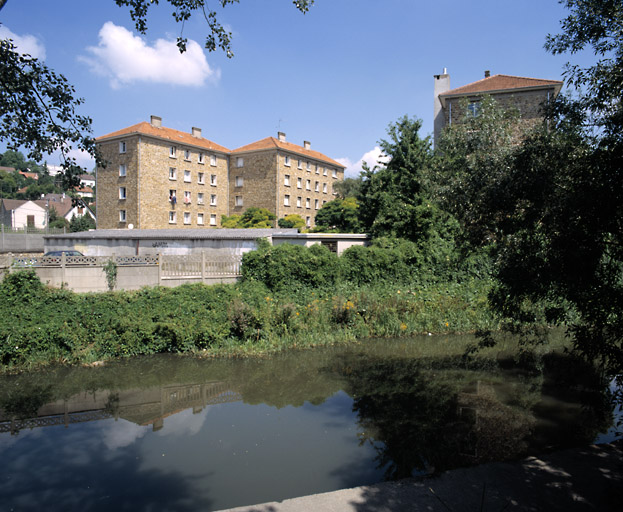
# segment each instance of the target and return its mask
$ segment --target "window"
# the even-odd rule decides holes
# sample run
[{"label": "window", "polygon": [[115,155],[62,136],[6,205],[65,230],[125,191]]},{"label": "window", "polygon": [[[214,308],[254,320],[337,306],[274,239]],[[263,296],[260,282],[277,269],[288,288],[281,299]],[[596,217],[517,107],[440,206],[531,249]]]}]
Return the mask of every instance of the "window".
[{"label": "window", "polygon": [[311,219],[308,215],[306,218],[306,226],[309,227],[311,226]]},{"label": "window", "polygon": [[211,186],[217,186],[217,175],[215,174],[211,174],[210,178],[210,182]]},{"label": "window", "polygon": [[244,166],[244,162],[243,157],[237,157],[236,161],[236,165],[239,169],[240,168]]},{"label": "window", "polygon": [[202,193],[198,193],[197,196],[197,204],[199,205],[203,205],[204,203],[204,194]]},{"label": "window", "polygon": [[318,165],[316,165],[315,168],[315,172],[316,174],[320,174],[320,169]]},{"label": "window", "polygon": [[119,167],[119,177],[125,177],[127,171],[126,166],[125,164],[121,164]]},{"label": "window", "polygon": [[306,208],[309,209],[310,207],[310,198],[306,198]]},{"label": "window", "polygon": [[285,195],[284,198],[284,206],[290,206],[290,195]]},{"label": "window", "polygon": [[119,141],[119,153],[126,153],[126,143],[125,141],[121,141],[120,143]]},{"label": "window", "polygon": [[189,191],[184,191],[184,204],[190,204],[191,202],[191,192]]},{"label": "window", "polygon": [[210,197],[210,205],[212,206],[216,206],[217,204],[217,195],[215,194],[211,194]]},{"label": "window", "polygon": [[177,200],[176,197],[176,190],[170,189],[169,192],[169,200],[172,205],[175,205]]},{"label": "window", "polygon": [[172,180],[176,180],[176,169],[172,167],[170,168],[169,169],[169,179]]},{"label": "window", "polygon": [[298,169],[302,169],[303,165],[302,160],[299,159],[297,163],[297,165]]},{"label": "window", "polygon": [[333,169],[332,172],[332,176],[333,178],[337,178],[337,170]]},{"label": "window", "polygon": [[169,211],[169,223],[172,224],[176,223],[176,212],[174,211]]},{"label": "window", "polygon": [[235,196],[235,206],[243,206],[243,197],[241,196]]},{"label": "window", "polygon": [[204,155],[201,151],[198,155],[198,163],[200,164],[204,164]]},{"label": "window", "polygon": [[119,210],[119,222],[125,223],[126,221],[126,210]]},{"label": "window", "polygon": [[243,185],[243,177],[241,176],[236,176],[235,179],[235,187],[242,187]]},{"label": "window", "polygon": [[317,199],[315,199],[315,209],[318,210],[319,208],[319,200]]},{"label": "window", "polygon": [[189,170],[185,170],[184,173],[184,182],[191,182],[191,171]]},{"label": "window", "polygon": [[322,203],[323,207],[327,202],[326,200],[323,200]]},{"label": "window", "polygon": [[315,183],[315,192],[319,192],[320,190],[320,184],[317,180]]},{"label": "window", "polygon": [[205,184],[205,177],[204,173],[200,172],[198,174],[198,184]]},{"label": "window", "polygon": [[323,183],[322,189],[323,193],[327,194],[327,183]]},{"label": "window", "polygon": [[212,166],[216,166],[217,164],[217,159],[216,155],[210,155],[210,165]]},{"label": "window", "polygon": [[217,215],[215,214],[211,214],[210,217],[210,225],[212,226],[216,226],[217,224]]},{"label": "window", "polygon": [[306,167],[307,171],[311,171],[311,164],[308,160],[306,163]]},{"label": "window", "polygon": [[191,224],[191,216],[190,212],[184,212],[183,216],[184,224]]},{"label": "window", "polygon": [[126,187],[119,187],[119,199],[121,200],[125,200],[126,198]]},{"label": "window", "polygon": [[297,197],[297,207],[300,208],[301,208],[302,204],[302,199],[301,197]]},{"label": "window", "polygon": [[284,175],[284,186],[290,187],[290,175],[286,175],[288,174]]},{"label": "window", "polygon": [[325,166],[323,169],[323,176],[327,176],[327,169]]},{"label": "window", "polygon": [[184,153],[184,159],[189,161],[190,160],[191,154],[189,150],[185,150]]},{"label": "window", "polygon": [[176,147],[174,146],[170,146],[170,150],[169,155],[171,158],[176,158]]},{"label": "window", "polygon": [[290,156],[286,155],[284,160],[285,160],[284,166],[291,166],[291,160]]},{"label": "window", "polygon": [[310,180],[306,180],[306,190],[311,190],[311,182]]},{"label": "window", "polygon": [[204,214],[202,213],[198,213],[197,216],[197,224],[199,225],[203,225],[204,223]]},{"label": "window", "polygon": [[468,106],[468,110],[472,117],[478,117],[480,113],[480,102],[478,101],[471,101]]},{"label": "window", "polygon": [[297,178],[297,188],[300,189],[302,188],[302,178],[298,177],[300,178]]}]

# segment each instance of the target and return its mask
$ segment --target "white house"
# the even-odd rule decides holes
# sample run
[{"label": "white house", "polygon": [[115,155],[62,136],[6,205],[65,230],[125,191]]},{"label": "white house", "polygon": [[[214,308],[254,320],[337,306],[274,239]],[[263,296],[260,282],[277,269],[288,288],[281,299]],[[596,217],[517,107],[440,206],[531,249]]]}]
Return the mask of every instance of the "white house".
[{"label": "white house", "polygon": [[29,227],[41,229],[45,228],[47,221],[47,212],[45,207],[33,201],[25,200],[3,199],[0,211],[0,216],[2,224],[9,227],[19,229]]}]

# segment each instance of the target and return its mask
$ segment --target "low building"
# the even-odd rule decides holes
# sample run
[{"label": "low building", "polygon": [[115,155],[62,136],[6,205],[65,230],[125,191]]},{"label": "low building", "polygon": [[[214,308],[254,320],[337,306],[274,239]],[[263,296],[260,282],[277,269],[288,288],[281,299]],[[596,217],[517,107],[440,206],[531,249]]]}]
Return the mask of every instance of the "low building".
[{"label": "low building", "polygon": [[444,127],[463,121],[466,114],[465,108],[472,115],[478,115],[479,103],[484,95],[489,95],[503,108],[516,108],[519,114],[519,122],[522,128],[527,128],[543,121],[544,114],[543,107],[558,95],[563,85],[562,81],[522,77],[500,74],[491,76],[489,71],[485,71],[484,79],[453,89],[450,86],[450,76],[445,68],[442,74],[434,76],[434,140],[436,145]]},{"label": "low building", "polygon": [[39,201],[3,199],[0,208],[0,216],[2,224],[7,227],[15,229],[34,228],[39,229],[43,229],[47,226],[48,213],[45,207]]}]

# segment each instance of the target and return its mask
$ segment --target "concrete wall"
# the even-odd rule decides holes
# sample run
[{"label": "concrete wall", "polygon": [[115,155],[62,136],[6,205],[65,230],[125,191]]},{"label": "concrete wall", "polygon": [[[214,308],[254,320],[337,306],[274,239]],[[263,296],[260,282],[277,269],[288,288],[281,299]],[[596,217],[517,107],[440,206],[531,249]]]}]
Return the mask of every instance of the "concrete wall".
[{"label": "concrete wall", "polygon": [[23,252],[44,252],[44,235],[40,234],[15,234],[2,232],[0,236],[0,252],[12,252],[16,253]]},{"label": "concrete wall", "polygon": [[205,250],[212,252],[216,255],[231,255],[240,256],[246,252],[256,249],[257,245],[255,239],[185,239],[181,240],[171,239],[87,239],[63,238],[60,236],[52,238],[46,238],[45,252],[55,250],[78,250],[86,256],[109,256],[113,254],[122,256],[166,254],[179,255],[191,254]]}]

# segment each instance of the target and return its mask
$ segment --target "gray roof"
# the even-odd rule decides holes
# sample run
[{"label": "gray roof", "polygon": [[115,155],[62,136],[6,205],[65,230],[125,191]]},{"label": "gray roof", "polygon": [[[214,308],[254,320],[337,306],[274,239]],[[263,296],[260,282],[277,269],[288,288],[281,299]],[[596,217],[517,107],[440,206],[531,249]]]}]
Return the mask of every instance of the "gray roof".
[{"label": "gray roof", "polygon": [[253,239],[270,237],[276,234],[295,234],[299,232],[296,228],[286,229],[225,229],[206,228],[202,229],[99,229],[82,232],[70,233],[59,235],[48,235],[43,238],[58,239],[128,239],[182,239],[186,240],[191,239]]}]

